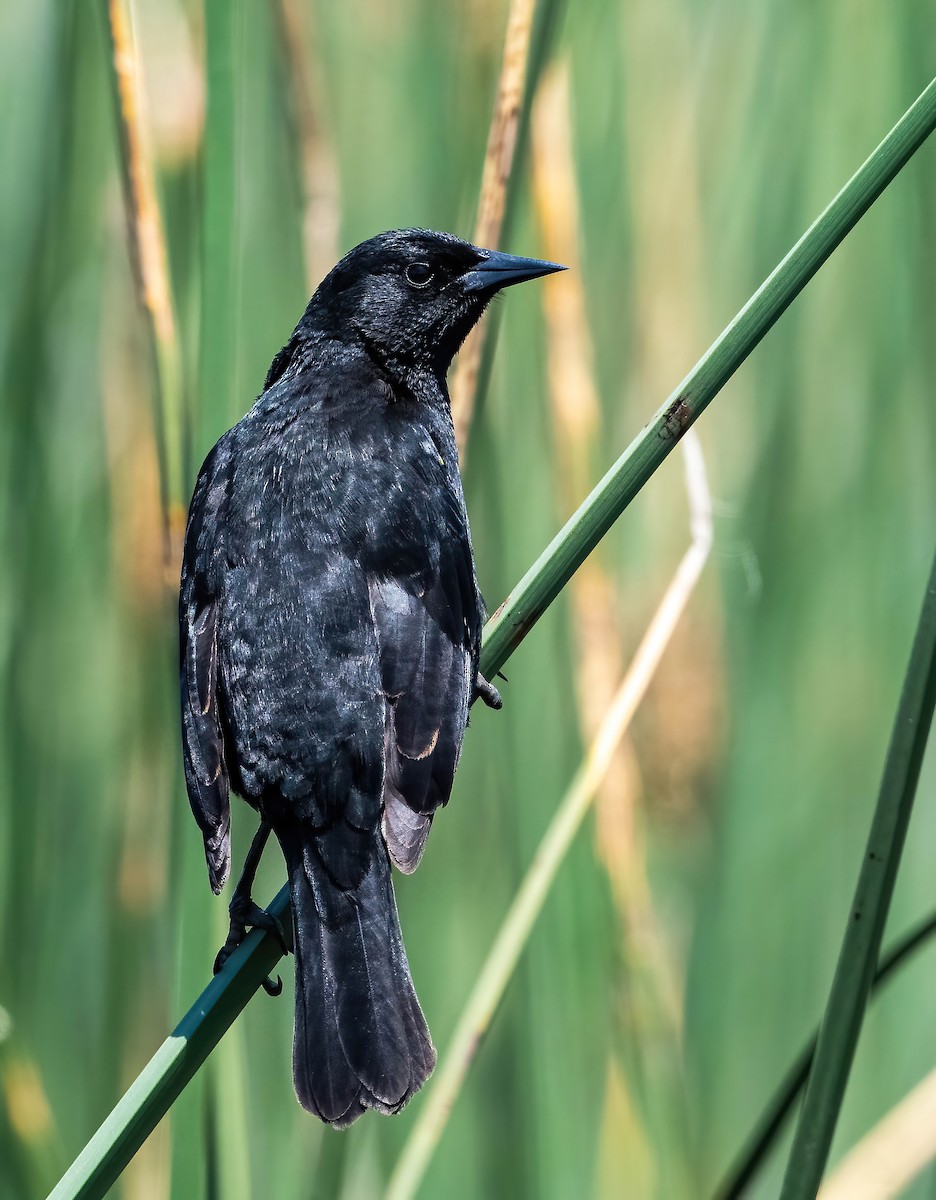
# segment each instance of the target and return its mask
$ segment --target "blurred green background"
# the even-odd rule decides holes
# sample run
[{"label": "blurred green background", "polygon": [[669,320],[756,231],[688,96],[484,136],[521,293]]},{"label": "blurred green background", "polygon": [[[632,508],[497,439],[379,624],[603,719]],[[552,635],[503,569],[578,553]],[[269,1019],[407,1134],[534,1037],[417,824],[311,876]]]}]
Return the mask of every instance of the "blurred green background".
[{"label": "blurred green background", "polygon": [[[933,547],[936,504],[936,144],[913,160],[713,405],[699,426],[717,509],[714,558],[632,730],[627,785],[579,835],[451,1117],[420,1194],[429,1197],[705,1197],[823,1008]],[[177,734],[176,631],[164,576],[150,357],[128,260],[103,7],[65,0],[0,3],[0,521],[0,1197],[43,1197],[204,984],[224,928],[225,904],[211,895],[184,793]],[[568,7],[551,38],[551,58],[567,72],[576,269],[587,324],[579,347],[601,402],[586,474],[595,481],[932,76],[936,31],[928,2],[598,0]],[[215,438],[249,406],[306,301],[301,181],[278,5],[231,0],[218,21],[229,40],[226,147],[205,150],[205,16],[195,1],[139,0],[133,7],[168,245],[194,451],[185,483]],[[424,224],[470,237],[507,16],[505,0],[304,3],[299,54],[312,83],[319,190],[313,266],[383,228]],[[475,713],[451,807],[438,819],[422,869],[397,887],[413,975],[440,1050],[584,746],[576,699],[576,612],[562,597],[509,662],[503,714]],[[115,1194],[141,1200],[169,1196],[366,1198],[379,1195],[426,1094],[393,1121],[370,1116],[340,1136],[301,1112],[291,1089],[291,965],[282,1001],[258,997],[125,1174]],[[504,302],[489,391],[472,436],[466,483],[482,586],[493,609],[581,497],[552,414],[543,285],[530,285]],[[924,951],[871,1009],[835,1145],[839,1156],[936,1063],[936,950]],[[680,464],[674,455],[601,548],[618,643],[628,658],[689,537]],[[928,756],[889,927],[895,935],[936,904],[936,759]],[[526,149],[519,160],[508,247],[532,255],[549,250]],[[272,897],[284,871],[271,852],[256,894]],[[929,1168],[905,1195],[936,1197],[936,1172]],[[242,855],[254,823],[238,805],[235,836]],[[776,1195],[781,1155],[752,1194]],[[635,876],[647,881],[637,920],[631,908]],[[542,149],[559,136],[544,116]]]}]

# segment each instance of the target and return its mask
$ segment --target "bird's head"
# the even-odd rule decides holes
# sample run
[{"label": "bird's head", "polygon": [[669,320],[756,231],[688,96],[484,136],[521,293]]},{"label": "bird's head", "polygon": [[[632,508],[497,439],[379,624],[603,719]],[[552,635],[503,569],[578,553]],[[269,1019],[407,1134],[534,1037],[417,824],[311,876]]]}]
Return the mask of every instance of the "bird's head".
[{"label": "bird's head", "polygon": [[304,318],[310,327],[344,339],[356,335],[373,355],[386,362],[445,372],[459,346],[495,294],[504,287],[563,269],[557,264],[478,248],[447,233],[413,229],[382,233],[355,247],[335,266],[316,291]]}]

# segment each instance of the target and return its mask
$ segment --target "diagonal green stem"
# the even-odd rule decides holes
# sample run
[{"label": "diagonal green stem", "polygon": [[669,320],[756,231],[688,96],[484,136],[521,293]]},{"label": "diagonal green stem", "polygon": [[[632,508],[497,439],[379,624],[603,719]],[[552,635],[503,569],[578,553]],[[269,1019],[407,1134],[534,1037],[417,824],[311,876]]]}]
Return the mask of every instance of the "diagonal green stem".
[{"label": "diagonal green stem", "polygon": [[[935,79],[764,283],[591,494],[487,624],[481,668],[490,678],[505,662],[579,566],[679,441],[685,432],[837,246],[936,127],[936,83]],[[253,932],[142,1072],[60,1183],[49,1200],[102,1197],[280,957],[274,938]],[[284,888],[273,903],[278,913],[284,914],[288,900]]]},{"label": "diagonal green stem", "polygon": [[[252,931],[151,1059],[51,1193],[49,1200],[97,1200],[108,1192],[121,1172],[271,971],[282,953],[277,941],[270,935]],[[283,887],[267,910],[284,924],[288,923],[289,904],[288,889]]]},{"label": "diagonal green stem", "polygon": [[923,756],[936,702],[936,563],[934,559],[887,754],[880,791],[833,982],[819,1034],[815,1056],[784,1179],[780,1200],[808,1200],[816,1195],[826,1165],[868,999],[912,808]]},{"label": "diagonal green stem", "polygon": [[936,127],[936,80],[932,82],[780,263],[649,422],[530,569],[488,623],[481,669],[491,679],[619,516],[662,463],[684,432],[700,415],[806,284]]}]

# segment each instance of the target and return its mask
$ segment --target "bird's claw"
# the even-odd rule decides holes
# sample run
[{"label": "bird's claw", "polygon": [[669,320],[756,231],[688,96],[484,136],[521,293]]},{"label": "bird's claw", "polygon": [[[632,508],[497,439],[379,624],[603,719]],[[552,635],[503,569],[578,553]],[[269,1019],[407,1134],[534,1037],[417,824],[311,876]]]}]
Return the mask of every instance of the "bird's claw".
[{"label": "bird's claw", "polygon": [[262,981],[261,985],[266,993],[272,997],[277,997],[282,993],[283,985],[281,977],[277,974],[274,980],[270,975]]},{"label": "bird's claw", "polygon": [[[269,934],[275,939],[285,956],[290,952],[291,946],[282,926],[277,917],[257,905],[249,896],[244,897],[235,894],[229,906],[230,922],[228,937],[218,953],[213,966],[213,974],[219,973],[230,956],[243,941],[249,929],[253,928],[260,929]],[[268,995],[277,996],[283,991],[282,979],[277,974],[276,981],[269,976],[261,983]]]},{"label": "bird's claw", "polygon": [[473,699],[480,698],[487,707],[497,710],[501,709],[503,704],[502,698],[498,690],[486,679],[479,672],[476,677]]}]

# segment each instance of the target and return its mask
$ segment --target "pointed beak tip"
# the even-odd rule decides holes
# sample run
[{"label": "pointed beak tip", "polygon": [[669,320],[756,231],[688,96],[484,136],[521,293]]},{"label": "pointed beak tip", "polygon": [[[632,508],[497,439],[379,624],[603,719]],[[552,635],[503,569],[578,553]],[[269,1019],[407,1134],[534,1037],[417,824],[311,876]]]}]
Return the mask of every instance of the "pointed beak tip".
[{"label": "pointed beak tip", "polygon": [[499,251],[484,251],[486,257],[461,278],[467,291],[494,290],[557,272],[567,270],[566,266],[544,260],[540,260],[512,255]]}]

